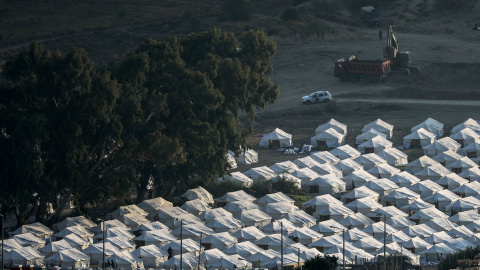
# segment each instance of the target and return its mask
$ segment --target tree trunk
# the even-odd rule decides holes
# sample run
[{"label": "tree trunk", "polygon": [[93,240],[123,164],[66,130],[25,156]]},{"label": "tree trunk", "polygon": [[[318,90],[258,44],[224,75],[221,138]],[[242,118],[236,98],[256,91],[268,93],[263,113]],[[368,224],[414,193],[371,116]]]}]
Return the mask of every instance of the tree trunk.
[{"label": "tree trunk", "polygon": [[50,226],[59,221],[61,216],[68,202],[69,203],[71,199],[72,192],[69,190],[63,197],[61,202],[60,202],[58,206],[55,210],[54,214],[52,216],[46,223],[47,226]]}]

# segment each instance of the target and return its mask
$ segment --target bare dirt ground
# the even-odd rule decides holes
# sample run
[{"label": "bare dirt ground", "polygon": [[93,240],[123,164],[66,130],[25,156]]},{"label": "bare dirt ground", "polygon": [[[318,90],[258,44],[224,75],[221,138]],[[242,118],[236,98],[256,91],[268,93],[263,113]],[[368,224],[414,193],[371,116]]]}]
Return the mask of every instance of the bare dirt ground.
[{"label": "bare dirt ground", "polygon": [[[410,128],[430,117],[444,123],[445,135],[448,136],[451,128],[469,118],[480,119],[479,108],[480,102],[480,43],[475,35],[480,36],[480,32],[467,29],[457,30],[456,35],[395,33],[400,45],[400,50],[410,51],[413,59],[412,66],[417,66],[420,72],[409,77],[394,75],[385,83],[371,83],[365,82],[349,83],[341,82],[333,76],[333,66],[336,59],[356,54],[359,59],[383,59],[382,51],[386,43],[385,39],[379,42],[377,29],[364,29],[360,39],[354,41],[316,42],[301,43],[278,41],[277,54],[274,59],[274,71],[272,79],[280,87],[281,93],[277,102],[266,109],[258,112],[257,124],[248,142],[259,154],[259,164],[239,167],[240,172],[252,166],[264,165],[269,166],[278,161],[293,160],[299,156],[284,155],[274,150],[258,149],[258,143],[262,135],[270,132],[277,127],[293,135],[294,146],[300,147],[304,144],[310,144],[310,137],[314,136],[315,128],[333,118],[348,125],[347,143],[353,146],[355,137],[360,134],[364,125],[379,118],[395,126],[392,140],[395,146],[400,146],[404,136],[410,133]],[[302,105],[300,98],[316,90],[328,90],[334,97],[336,110],[334,113],[327,104]],[[410,161],[422,154],[421,148],[407,151],[410,155]],[[469,41],[465,40],[465,36],[470,36]]]}]

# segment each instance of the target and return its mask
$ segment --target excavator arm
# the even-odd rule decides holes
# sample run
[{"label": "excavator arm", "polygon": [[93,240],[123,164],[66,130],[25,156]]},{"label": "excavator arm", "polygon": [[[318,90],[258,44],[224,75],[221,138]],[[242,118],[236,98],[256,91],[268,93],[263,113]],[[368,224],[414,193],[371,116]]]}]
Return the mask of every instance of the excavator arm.
[{"label": "excavator arm", "polygon": [[393,25],[389,25],[388,28],[387,41],[387,45],[384,49],[383,54],[384,54],[384,58],[386,58],[392,61],[397,57],[397,54],[399,50],[398,42],[394,34],[393,29]]}]

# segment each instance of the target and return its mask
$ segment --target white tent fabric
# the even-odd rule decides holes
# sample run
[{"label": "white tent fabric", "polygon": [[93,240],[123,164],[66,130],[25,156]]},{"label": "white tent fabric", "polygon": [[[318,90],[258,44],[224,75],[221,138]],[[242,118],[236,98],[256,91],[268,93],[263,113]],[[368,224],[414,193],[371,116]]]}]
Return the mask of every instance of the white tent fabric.
[{"label": "white tent fabric", "polygon": [[425,155],[405,165],[405,171],[410,173],[413,174],[421,171],[425,168],[434,165],[439,165],[440,163],[432,158]]},{"label": "white tent fabric", "polygon": [[136,205],[128,205],[124,206],[121,206],[112,212],[111,212],[106,215],[106,219],[108,220],[115,219],[119,219],[119,220],[127,214],[134,214],[139,216],[146,217],[148,216],[148,212],[147,212]]},{"label": "white tent fabric", "polygon": [[452,190],[456,189],[465,184],[469,183],[469,181],[459,176],[455,173],[451,173],[446,175],[438,180],[434,182],[440,185],[444,188],[447,189]]},{"label": "white tent fabric", "polygon": [[336,131],[335,129],[331,128],[330,128],[320,133],[319,133],[313,137],[311,137],[311,143],[312,147],[316,147],[320,146],[325,145],[328,147],[333,148],[343,145],[345,142],[345,135]]},{"label": "white tent fabric", "polygon": [[367,172],[374,176],[378,178],[389,178],[401,172],[401,170],[390,165],[386,163],[382,163],[384,164],[379,164],[367,170]]},{"label": "white tent fabric", "polygon": [[356,145],[360,145],[360,144],[373,138],[377,136],[381,136],[385,138],[387,138],[387,135],[381,132],[376,129],[372,128],[369,129],[365,131],[362,131],[363,133],[357,136],[356,139]]},{"label": "white tent fabric", "polygon": [[335,148],[335,149],[329,151],[330,153],[341,160],[350,159],[356,158],[357,157],[361,155],[361,153],[350,145],[346,144]]},{"label": "white tent fabric", "polygon": [[151,221],[146,218],[146,217],[135,214],[125,214],[117,219],[126,225],[128,229],[134,229],[143,224],[149,223]]},{"label": "white tent fabric", "polygon": [[432,244],[432,245],[440,243],[442,243],[448,239],[452,239],[452,237],[447,234],[443,231],[439,232],[437,232],[432,234],[424,240],[428,243]]},{"label": "white tent fabric", "polygon": [[252,186],[253,182],[253,180],[242,173],[240,172],[232,172],[229,174],[227,174],[222,177],[218,178],[217,181],[218,183],[227,182],[231,182],[236,184],[242,187],[248,187]]},{"label": "white tent fabric", "polygon": [[424,199],[428,202],[435,204],[436,207],[441,211],[445,211],[445,206],[459,199],[460,199],[460,197],[454,193],[449,190],[441,190]]},{"label": "white tent fabric", "polygon": [[480,219],[480,215],[477,211],[473,210],[469,210],[469,211],[460,212],[450,217],[449,220],[457,224],[458,225],[467,225],[476,220],[478,220]]},{"label": "white tent fabric", "polygon": [[234,156],[234,152],[232,155],[232,152],[228,152],[225,154],[225,158],[228,164],[228,168],[232,170],[238,168],[238,165],[236,160]]},{"label": "white tent fabric", "polygon": [[288,202],[292,204],[294,204],[295,200],[293,199],[281,192],[278,192],[274,193],[265,195],[262,197],[257,199],[256,202],[259,206],[264,207],[266,204],[278,202]]},{"label": "white tent fabric", "polygon": [[377,209],[382,207],[382,205],[376,201],[372,199],[367,197],[368,198],[363,198],[357,199],[349,203],[348,203],[344,205],[353,211],[358,213],[367,214]]},{"label": "white tent fabric", "polygon": [[441,256],[443,256],[440,254],[445,254],[445,255],[456,252],[453,249],[449,248],[446,244],[442,243],[439,243],[432,246],[422,253],[423,255],[424,253],[427,262],[434,261],[438,261],[442,260]]},{"label": "white tent fabric", "polygon": [[288,202],[278,202],[276,203],[270,203],[264,206],[262,209],[265,213],[269,215],[276,220],[278,220],[285,217],[288,213],[298,210],[298,207]]},{"label": "white tent fabric", "polygon": [[346,190],[346,183],[334,175],[330,174],[328,175],[322,175],[311,181],[307,184],[308,188],[309,188],[307,192],[309,193],[321,195],[328,194],[335,194],[344,193]]},{"label": "white tent fabric", "polygon": [[388,164],[395,167],[401,167],[407,164],[408,162],[408,155],[400,150],[396,148],[392,147],[392,148],[385,149],[377,153],[378,156],[387,161]]},{"label": "white tent fabric", "polygon": [[368,154],[364,154],[361,156],[354,159],[354,161],[358,163],[364,167],[364,170],[367,170],[375,166],[383,163],[387,163],[387,161],[382,158],[375,153],[370,153]]},{"label": "white tent fabric", "polygon": [[458,151],[462,154],[471,158],[476,158],[480,156],[480,141],[475,141],[475,142],[468,144],[464,144],[464,147]]},{"label": "white tent fabric", "polygon": [[326,163],[324,164],[322,164],[311,167],[310,169],[316,172],[317,174],[322,175],[333,174],[338,177],[342,177],[343,176],[342,172],[333,165]]},{"label": "white tent fabric", "polygon": [[283,240],[283,246],[284,245],[290,245],[294,244],[294,242],[285,236],[281,236],[280,232],[277,234],[273,234],[267,235],[264,237],[254,242],[253,243],[259,247],[265,249],[281,250],[280,249]]},{"label": "white tent fabric", "polygon": [[258,209],[252,209],[250,210],[242,211],[239,216],[238,219],[246,225],[244,226],[256,226],[260,227],[265,225],[271,222],[272,218],[271,216],[270,216]]},{"label": "white tent fabric", "polygon": [[44,225],[39,222],[29,224],[20,226],[19,228],[12,232],[9,232],[10,237],[17,234],[30,233],[31,233],[35,236],[42,239],[46,239],[50,237],[54,233],[51,229]]},{"label": "white tent fabric", "polygon": [[32,233],[28,232],[29,233],[25,233],[14,235],[12,238],[16,240],[21,246],[27,247],[31,247],[35,249],[39,249],[45,246],[46,242],[46,241],[33,235]]},{"label": "white tent fabric", "polygon": [[379,197],[379,194],[365,186],[361,186],[359,187],[354,189],[348,193],[342,196],[342,198],[344,198],[346,202],[350,202],[357,199],[364,198],[370,198],[375,201],[378,201]]},{"label": "white tent fabric", "polygon": [[428,243],[420,237],[418,236],[416,236],[405,242],[401,245],[408,250],[416,254],[420,254],[426,251],[426,250],[432,246],[432,245]]},{"label": "white tent fabric", "polygon": [[20,249],[14,249],[8,252],[4,253],[4,261],[5,265],[36,265],[43,266],[44,262],[45,256],[40,253],[36,250],[31,247],[23,247]]},{"label": "white tent fabric", "polygon": [[424,239],[432,234],[436,232],[436,231],[429,227],[424,224],[420,224],[418,225],[414,225],[406,228],[401,231],[403,232],[412,238],[417,236],[423,239]]},{"label": "white tent fabric", "polygon": [[339,200],[335,198],[331,195],[330,194],[326,194],[324,195],[319,195],[306,202],[302,203],[302,209],[306,210],[308,213],[312,213],[318,209],[322,207],[327,206],[331,204],[337,204],[342,205],[343,203]]},{"label": "white tent fabric", "polygon": [[[182,256],[178,255],[176,255],[171,258],[162,264],[161,267],[163,269],[177,269],[181,270],[186,269],[193,269],[197,268],[198,261],[197,257],[187,253],[188,254],[183,254]],[[182,262],[182,269],[180,269],[180,259]]]},{"label": "white tent fabric", "polygon": [[177,237],[167,231],[163,230],[155,230],[153,231],[146,231],[134,239],[137,246],[142,246],[153,245],[159,247],[171,242],[172,241],[177,240]]},{"label": "white tent fabric", "polygon": [[434,133],[436,136],[436,138],[440,138],[443,136],[444,132],[444,124],[443,124],[436,120],[429,117],[426,120],[419,124],[413,127],[412,128],[411,130],[412,132],[421,128],[423,128],[428,131]]},{"label": "white tent fabric", "polygon": [[166,207],[172,207],[173,203],[164,199],[161,197],[158,197],[146,200],[145,200],[137,204],[137,206],[148,213],[148,218],[152,221],[154,217],[159,209]]},{"label": "white tent fabric", "polygon": [[250,149],[249,148],[245,150],[242,150],[237,159],[237,162],[241,164],[251,164],[258,163],[259,157],[258,152],[254,151],[256,150]]},{"label": "white tent fabric", "polygon": [[302,185],[302,180],[288,173],[283,173],[279,174],[275,177],[271,179],[271,183],[276,183],[280,181],[285,181],[293,184],[296,188],[301,189]]},{"label": "white tent fabric", "polygon": [[411,186],[409,189],[421,195],[421,198],[424,199],[430,196],[438,191],[443,190],[443,187],[430,180],[426,180],[419,182]]},{"label": "white tent fabric", "polygon": [[341,171],[343,176],[349,175],[350,174],[355,171],[359,170],[363,170],[363,166],[356,162],[352,159],[343,159],[336,164],[334,165],[337,169]]},{"label": "white tent fabric", "polygon": [[428,220],[428,221],[424,223],[431,228],[436,231],[449,231],[456,227],[458,227],[458,225],[450,221],[448,218],[444,217],[445,218],[436,218]]},{"label": "white tent fabric", "polygon": [[239,190],[237,191],[227,192],[227,193],[219,198],[215,199],[218,202],[223,203],[227,203],[235,201],[252,201],[252,202],[257,199],[253,196],[247,193],[243,190]]},{"label": "white tent fabric", "polygon": [[253,226],[249,226],[249,227],[242,228],[238,231],[232,234],[232,236],[236,237],[239,243],[240,242],[245,242],[243,241],[251,242],[255,241],[264,237],[266,234],[259,230],[257,227]]},{"label": "white tent fabric", "polygon": [[199,199],[203,201],[209,205],[213,205],[214,201],[212,194],[210,194],[207,190],[200,186],[199,187],[192,189],[187,190],[187,191],[180,196],[180,197],[185,199],[186,200],[190,200]]},{"label": "white tent fabric", "polygon": [[287,214],[285,218],[293,224],[298,227],[309,227],[313,226],[316,222],[318,220],[312,216],[308,214],[302,210],[298,210]]},{"label": "white tent fabric", "polygon": [[412,203],[416,200],[420,198],[420,194],[414,192],[406,187],[402,187],[391,191],[391,192],[384,197],[384,200],[392,205],[394,205],[398,208],[400,208],[408,205]]},{"label": "white tent fabric", "polygon": [[75,234],[81,238],[92,243],[93,243],[93,238],[94,234],[83,227],[78,225],[74,226],[68,227],[59,232],[54,234],[55,237],[59,240],[69,234]]},{"label": "white tent fabric", "polygon": [[[181,208],[176,206],[174,207],[167,207],[159,209],[157,213],[159,221],[164,224],[168,221],[174,219],[174,221],[177,217],[190,214]],[[199,221],[200,221],[198,218],[196,219]]]},{"label": "white tent fabric", "polygon": [[477,142],[480,140],[480,136],[477,132],[467,127],[455,133],[451,134],[450,137],[456,141],[461,144],[462,147],[466,146],[472,143]]},{"label": "white tent fabric", "polygon": [[367,215],[370,218],[375,221],[380,221],[380,219],[384,219],[385,217],[390,218],[394,217],[395,216],[400,216],[407,217],[408,215],[394,206],[387,206],[380,208]]},{"label": "white tent fabric", "polygon": [[64,220],[60,222],[55,224],[52,226],[54,231],[60,231],[67,227],[72,226],[79,225],[84,227],[88,229],[95,227],[97,224],[96,224],[90,220],[83,216],[77,216],[75,217],[68,217],[64,219]]},{"label": "white tent fabric", "polygon": [[302,187],[305,186],[311,181],[316,178],[320,176],[320,175],[311,169],[307,167],[308,168],[304,168],[298,169],[291,173],[291,175],[301,180],[301,185]]},{"label": "white tent fabric", "polygon": [[4,239],[3,244],[3,248],[5,252],[9,252],[10,250],[17,249],[21,249],[22,247],[15,239],[9,238],[11,239]]},{"label": "white tent fabric", "polygon": [[350,215],[354,214],[354,212],[348,208],[342,205],[338,205],[334,204],[333,205],[329,205],[321,208],[316,211],[312,214],[314,217],[318,217],[320,221],[324,221],[330,219],[334,219],[332,220],[338,221],[343,219]]},{"label": "white tent fabric", "polygon": [[119,253],[112,254],[114,255],[108,257],[107,260],[112,261],[114,265],[114,268],[135,269],[142,268],[144,267],[143,262],[142,260],[132,255],[131,253],[127,252],[119,252]]},{"label": "white tent fabric", "polygon": [[470,182],[479,181],[480,181],[480,168],[470,168],[466,170],[465,170],[458,174],[459,176],[464,178],[470,181]]},{"label": "white tent fabric", "polygon": [[407,188],[421,181],[419,178],[410,173],[406,171],[401,171],[401,172],[389,178],[389,180],[397,184],[398,186],[403,187],[407,187]]},{"label": "white tent fabric", "polygon": [[461,172],[470,168],[476,168],[479,166],[474,161],[467,157],[462,157],[462,158],[447,165],[446,164],[446,168],[456,173],[461,173]]},{"label": "white tent fabric", "polygon": [[94,264],[98,264],[103,258],[103,256],[104,252],[106,257],[107,255],[107,257],[120,252],[120,250],[109,242],[105,242],[105,250],[103,247],[103,243],[97,243],[88,247],[87,248],[82,250],[83,253],[89,255],[91,259],[90,263]]},{"label": "white tent fabric", "polygon": [[148,246],[143,246],[138,248],[132,252],[130,253],[134,256],[142,260],[145,268],[159,268],[161,264],[161,263],[165,262],[168,258],[168,252],[164,251],[160,249],[154,245],[146,245]]},{"label": "white tent fabric", "polygon": [[286,173],[290,173],[298,169],[300,169],[299,168],[296,164],[291,161],[284,161],[282,162],[278,162],[273,165],[269,167],[273,172],[277,174]]},{"label": "white tent fabric", "polygon": [[327,122],[318,126],[315,130],[315,134],[319,134],[331,128],[344,135],[347,135],[347,125],[344,124],[332,118]]},{"label": "white tent fabric", "polygon": [[242,228],[244,225],[241,221],[233,217],[221,216],[222,217],[217,217],[211,220],[204,225],[218,233],[222,232],[226,232],[231,233],[235,232]]},{"label": "white tent fabric", "polygon": [[377,153],[389,148],[393,147],[393,143],[387,139],[382,137],[383,136],[377,136],[373,138],[362,143],[358,146],[358,151],[362,153],[363,154],[373,153]]},{"label": "white tent fabric", "polygon": [[131,252],[131,251],[135,250],[135,244],[121,237],[111,237],[105,239],[105,243],[110,243],[121,251]]},{"label": "white tent fabric", "polygon": [[420,128],[403,137],[403,148],[408,149],[411,147],[417,147],[415,146],[423,147],[431,144],[435,141],[436,137],[437,136],[433,133],[423,128]]},{"label": "white tent fabric", "polygon": [[246,176],[254,180],[254,182],[261,181],[267,181],[273,178],[277,175],[274,171],[265,166],[263,166],[259,167],[251,168],[243,173]]},{"label": "white tent fabric", "polygon": [[[395,216],[388,219],[387,220],[387,224],[398,230],[402,230],[410,226],[414,225],[416,224],[405,217],[401,216]],[[398,231],[397,233],[399,233]]]},{"label": "white tent fabric", "polygon": [[230,202],[223,207],[223,208],[231,213],[235,218],[239,217],[240,213],[243,211],[254,209],[259,209],[259,206],[252,201],[248,200],[241,200],[239,201],[234,201]]},{"label": "white tent fabric", "polygon": [[276,220],[271,223],[264,226],[259,229],[266,234],[271,234],[284,232],[284,235],[292,232],[298,229],[294,224],[287,220],[283,219],[278,219],[280,220]]},{"label": "white tent fabric", "polygon": [[180,239],[180,234],[182,234],[183,238],[195,239],[199,239],[201,236],[205,237],[208,235],[213,234],[216,232],[211,229],[207,227],[202,223],[194,223],[190,224],[183,224],[183,226],[179,226],[179,227],[172,231],[172,234],[179,239]]},{"label": "white tent fabric", "polygon": [[353,172],[343,177],[342,179],[346,184],[346,186],[348,190],[356,188],[361,186],[369,181],[377,179],[378,178],[362,169],[354,171]]},{"label": "white tent fabric", "polygon": [[340,235],[342,232],[342,230],[346,230],[348,229],[336,221],[332,219],[324,221],[321,221],[312,226],[311,229],[324,235],[324,237],[336,235]]},{"label": "white tent fabric", "polygon": [[[198,256],[204,249],[202,246],[201,250],[199,245],[198,240],[195,241],[189,238],[188,239],[178,240],[173,241],[159,248],[164,251],[168,251],[169,248],[172,248],[172,253],[175,258],[175,255],[179,255],[181,250],[182,250],[184,257],[187,253],[194,256]],[[180,246],[181,241],[182,242],[182,246]]]},{"label": "white tent fabric", "polygon": [[460,186],[457,188],[451,191],[465,199],[472,198],[474,198],[471,196],[475,196],[480,195],[480,182],[474,181],[473,181]]},{"label": "white tent fabric", "polygon": [[480,132],[480,124],[475,120],[471,118],[468,118],[468,119],[461,123],[453,127],[451,131],[451,134],[454,134],[460,131],[465,128],[469,128],[476,132]]},{"label": "white tent fabric", "polygon": [[61,266],[63,268],[89,268],[90,262],[90,257],[82,252],[74,248],[70,248],[72,249],[67,249],[61,250],[49,257],[44,260],[51,265]]},{"label": "white tent fabric", "polygon": [[115,220],[107,220],[103,222],[99,222],[96,226],[90,229],[93,233],[98,234],[103,232],[103,228],[105,227],[107,229],[115,227],[121,227],[127,230],[128,230],[128,227],[123,223],[118,220],[114,219]]},{"label": "white tent fabric", "polygon": [[215,218],[225,216],[229,217],[233,217],[232,213],[231,213],[226,210],[222,208],[213,208],[211,209],[207,209],[198,216],[199,218],[205,222],[207,222],[214,219]]},{"label": "white tent fabric", "polygon": [[446,150],[448,151],[442,152],[432,157],[432,159],[440,163],[444,166],[447,166],[456,161],[461,159],[463,156],[460,154],[456,152],[451,150]]},{"label": "white tent fabric", "polygon": [[449,137],[444,137],[438,140],[437,140],[431,144],[423,147],[424,153],[426,155],[431,157],[437,155],[442,152],[444,152],[450,150],[457,152],[460,148],[461,146],[462,145]]},{"label": "white tent fabric", "polygon": [[[224,250],[225,254],[233,255],[237,254],[245,258],[249,257],[258,252],[260,252],[264,250],[260,248],[254,244],[250,241],[245,241],[247,242],[236,243],[229,248]],[[257,240],[256,238],[255,240],[251,240],[253,241]],[[261,236],[264,237],[265,235]]]},{"label": "white tent fabric", "polygon": [[61,250],[69,249],[74,248],[65,240],[61,240],[57,241],[54,241],[47,244],[45,246],[38,250],[39,251],[44,255],[47,257],[51,256],[57,252]]},{"label": "white tent fabric", "polygon": [[393,130],[394,126],[388,123],[387,123],[380,119],[378,119],[374,121],[367,124],[362,128],[362,132],[364,132],[370,129],[371,128],[373,128],[386,135],[387,137],[385,138],[389,139],[391,138],[393,134]]},{"label": "white tent fabric", "polygon": [[444,167],[440,164],[436,165],[434,165],[427,167],[420,171],[413,174],[422,180],[426,180],[429,179],[433,181],[439,180],[441,178],[453,172]]},{"label": "white tent fabric", "polygon": [[437,218],[448,218],[448,216],[443,212],[435,208],[425,208],[416,212],[408,218],[418,224],[423,224],[428,221]]},{"label": "white tent fabric", "polygon": [[211,209],[211,206],[199,199],[193,199],[195,200],[187,201],[180,207],[184,210],[196,216],[197,216],[204,212],[205,210],[210,209]]},{"label": "white tent fabric", "polygon": [[350,229],[355,228],[363,229],[366,226],[371,224],[374,223],[374,222],[363,214],[361,213],[357,213],[350,215],[343,219],[338,221],[338,223],[339,223],[346,227]]},{"label": "white tent fabric", "polygon": [[204,250],[200,255],[200,262],[201,264],[205,264],[207,262],[212,262],[220,259],[223,257],[227,256],[227,254],[215,248],[215,249]]},{"label": "white tent fabric", "polygon": [[230,247],[234,244],[237,243],[237,239],[234,237],[228,232],[223,232],[219,233],[215,233],[210,235],[202,239],[202,245],[207,247],[208,245],[208,248],[217,248],[221,250],[224,250]]},{"label": "white tent fabric", "polygon": [[373,237],[367,237],[360,239],[354,243],[352,245],[363,250],[371,254],[375,252],[382,247],[383,247],[384,244]]},{"label": "white tent fabric", "polygon": [[[416,199],[407,204],[402,206],[398,206],[400,209],[410,214],[410,215],[413,214],[413,213],[423,209],[435,207],[436,206],[432,204],[424,201],[425,200],[421,199],[417,193],[413,193],[416,194],[417,194],[418,197],[414,198]],[[414,191],[409,191],[412,192]],[[390,195],[389,193],[390,196],[393,192]]]},{"label": "white tent fabric", "polygon": [[293,161],[294,164],[298,166],[297,167],[301,169],[304,168],[310,168],[317,165],[320,165],[320,163],[315,160],[311,157],[309,156],[305,156],[307,157],[298,158]]},{"label": "white tent fabric", "polygon": [[341,160],[329,152],[327,151],[318,151],[310,154],[309,157],[321,164],[323,164],[327,163],[333,165],[334,165],[340,161]]},{"label": "white tent fabric", "polygon": [[399,186],[394,183],[386,178],[379,178],[381,179],[377,179],[369,181],[362,186],[364,186],[377,193],[380,195],[380,202],[384,202],[384,196],[388,195],[390,192],[394,190],[399,188]]},{"label": "white tent fabric", "polygon": [[467,239],[471,237],[474,233],[464,225],[460,225],[460,226],[453,228],[447,233],[448,235],[456,239],[459,238]]},{"label": "white tent fabric", "polygon": [[383,221],[379,221],[379,222],[369,224],[364,228],[360,230],[364,232],[371,236],[375,237],[377,239],[383,238],[385,235],[385,226],[386,228],[386,234],[389,235],[397,232],[398,230],[393,227],[389,225],[384,223]]},{"label": "white tent fabric", "polygon": [[292,135],[287,133],[282,130],[278,128],[275,129],[275,130],[270,133],[263,135],[263,136],[260,141],[259,146],[259,147],[266,148],[272,147],[272,146],[281,148],[288,147],[292,146]]},{"label": "white tent fabric", "polygon": [[251,267],[251,263],[245,260],[240,260],[237,258],[233,256],[225,256],[227,257],[222,257],[222,258],[211,263],[207,263],[206,266],[211,269],[228,269],[241,268],[245,269],[249,267]]}]

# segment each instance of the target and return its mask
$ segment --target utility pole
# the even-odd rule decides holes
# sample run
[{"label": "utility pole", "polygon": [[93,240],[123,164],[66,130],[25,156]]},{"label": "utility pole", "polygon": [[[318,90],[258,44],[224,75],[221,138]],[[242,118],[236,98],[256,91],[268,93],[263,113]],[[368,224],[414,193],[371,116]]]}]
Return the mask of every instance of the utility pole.
[{"label": "utility pole", "polygon": [[181,219],[180,220],[181,225],[180,240],[180,270],[184,269],[183,268],[183,223]]},{"label": "utility pole", "polygon": [[284,223],[280,222],[281,230],[281,261],[280,270],[283,270],[283,224]]}]

